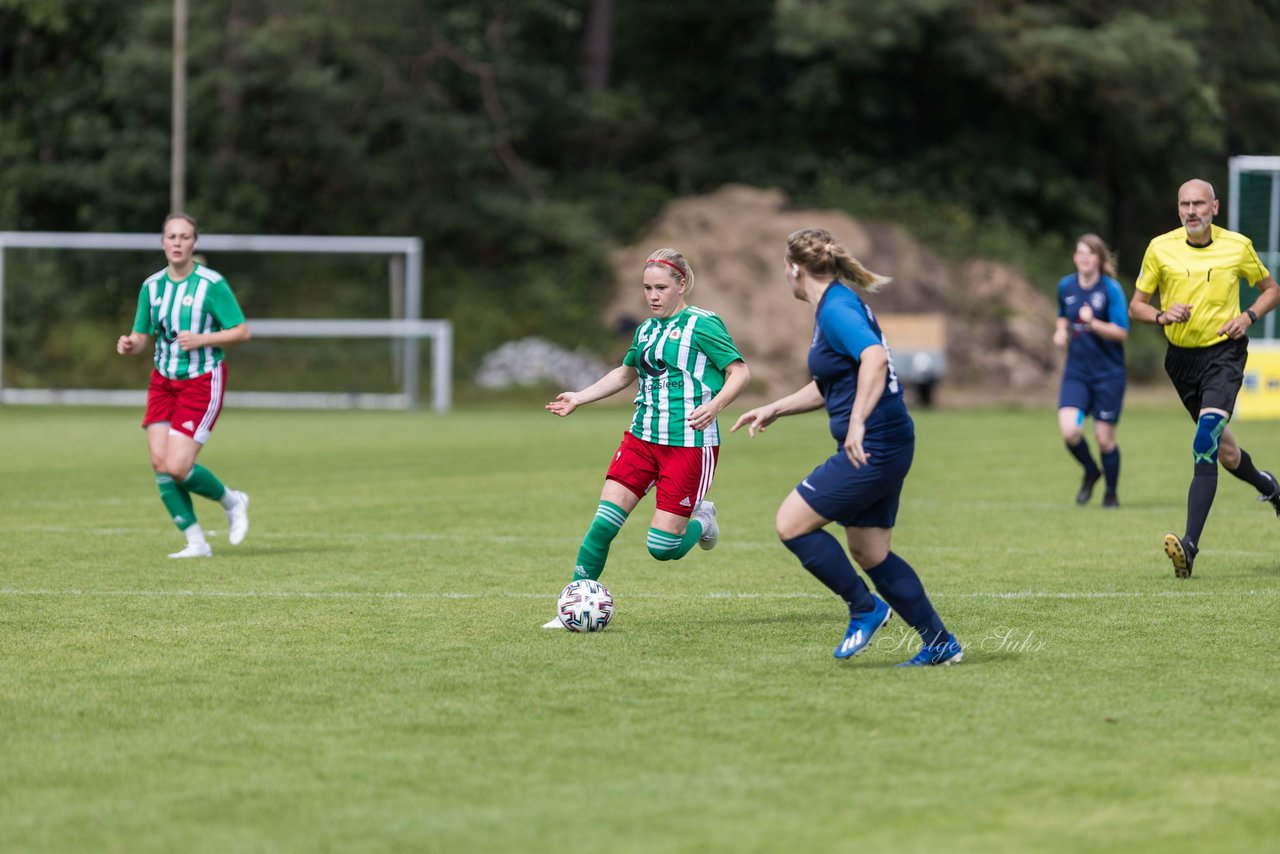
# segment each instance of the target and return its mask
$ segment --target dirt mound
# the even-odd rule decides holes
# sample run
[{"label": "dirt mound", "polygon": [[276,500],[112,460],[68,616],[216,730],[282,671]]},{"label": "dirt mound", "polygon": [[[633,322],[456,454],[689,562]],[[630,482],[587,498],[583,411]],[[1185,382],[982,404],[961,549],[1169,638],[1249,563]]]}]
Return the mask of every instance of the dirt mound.
[{"label": "dirt mound", "polygon": [[831,230],[869,269],[894,277],[890,286],[866,299],[877,312],[942,312],[945,316],[948,373],[940,388],[943,403],[979,393],[1026,398],[1055,393],[1062,359],[1051,344],[1055,305],[1012,267],[980,259],[947,265],[900,227],[855,219],[840,211],[792,209],[783,192],[730,184],[710,194],[670,203],[636,245],[617,250],[612,257],[618,286],[606,310],[606,322],[614,328],[630,330],[647,315],[639,285],[641,265],[651,250],[665,246],[676,247],[689,259],[697,279],[690,303],[720,313],[751,367],[756,390],[769,397],[794,390],[809,380],[804,357],[812,334],[813,315],[808,305],[793,299],[781,269],[786,234],[811,225]]}]

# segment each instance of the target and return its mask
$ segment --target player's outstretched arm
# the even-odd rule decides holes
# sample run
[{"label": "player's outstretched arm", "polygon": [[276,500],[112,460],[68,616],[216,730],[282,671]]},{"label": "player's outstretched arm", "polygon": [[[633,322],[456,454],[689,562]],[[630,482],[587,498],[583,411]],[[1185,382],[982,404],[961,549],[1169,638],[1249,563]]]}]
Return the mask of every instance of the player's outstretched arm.
[{"label": "player's outstretched arm", "polygon": [[176,339],[180,349],[185,352],[204,347],[225,347],[247,341],[251,337],[247,323],[242,323],[216,332],[202,333],[197,333],[186,330],[179,332]]},{"label": "player's outstretched arm", "polygon": [[588,404],[608,397],[628,387],[634,382],[636,374],[634,368],[625,365],[621,365],[612,370],[599,380],[584,389],[574,392],[562,392],[553,400],[545,405],[545,409],[561,417],[569,415],[579,406]]},{"label": "player's outstretched arm", "polygon": [[743,426],[748,426],[749,437],[754,437],[757,432],[762,432],[779,417],[811,411],[822,408],[824,401],[815,381],[810,383],[793,393],[770,403],[750,410],[740,416],[731,428],[730,432],[734,432]]}]

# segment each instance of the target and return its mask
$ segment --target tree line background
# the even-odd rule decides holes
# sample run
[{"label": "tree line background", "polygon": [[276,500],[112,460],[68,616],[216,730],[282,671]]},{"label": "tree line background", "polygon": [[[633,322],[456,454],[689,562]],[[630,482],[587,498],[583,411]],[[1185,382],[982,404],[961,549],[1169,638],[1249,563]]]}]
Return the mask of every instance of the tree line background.
[{"label": "tree line background", "polygon": [[[900,222],[948,258],[983,255],[1019,263],[1047,289],[1070,268],[1070,242],[1082,231],[1098,231],[1118,250],[1128,286],[1149,238],[1176,225],[1175,187],[1193,174],[1223,184],[1229,154],[1273,152],[1280,136],[1280,3],[1263,0],[1055,0],[738,0],[732,3],[494,0],[200,0],[189,9],[188,207],[207,232],[418,235],[426,242],[427,315],[455,319],[461,369],[504,340],[537,333],[571,345],[603,343],[598,317],[609,247],[628,242],[667,200],[734,182],[782,188],[800,205],[838,207],[860,217]],[[0,230],[158,231],[169,201],[171,0],[0,0]],[[129,321],[141,271],[73,253],[16,262],[42,286],[40,294],[8,301],[6,347],[52,362],[66,354],[39,355],[66,304],[118,326]],[[252,294],[260,314],[293,315],[330,271],[308,272],[309,287],[258,287]],[[337,294],[329,298],[358,314],[365,296]],[[101,334],[90,322],[72,334]]]}]

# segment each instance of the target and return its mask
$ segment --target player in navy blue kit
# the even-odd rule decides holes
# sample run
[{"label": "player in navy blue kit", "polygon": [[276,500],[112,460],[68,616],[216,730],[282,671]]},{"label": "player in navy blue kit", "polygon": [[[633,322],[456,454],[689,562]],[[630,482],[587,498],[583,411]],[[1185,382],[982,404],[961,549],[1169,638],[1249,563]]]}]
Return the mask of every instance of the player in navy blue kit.
[{"label": "player in navy blue kit", "polygon": [[[1058,285],[1058,315],[1053,339],[1056,346],[1067,348],[1067,358],[1059,393],[1059,427],[1069,453],[1084,469],[1082,482],[1075,501],[1082,506],[1090,500],[1096,482],[1105,475],[1104,508],[1119,507],[1117,491],[1120,467],[1120,455],[1115,432],[1121,413],[1126,382],[1124,352],[1129,325],[1127,300],[1116,277],[1113,257],[1105,242],[1093,233],[1079,237],[1073,259],[1077,272],[1062,278]],[[1092,416],[1102,468],[1093,459],[1082,429],[1086,415]]]},{"label": "player in navy blue kit", "polygon": [[[788,236],[784,272],[795,296],[815,307],[815,329],[807,363],[814,380],[796,392],[742,414],[731,429],[747,426],[752,438],[782,416],[826,408],[837,449],[785,498],[776,515],[776,530],[783,543],[812,575],[848,603],[849,623],[845,636],[833,654],[840,660],[857,655],[895,612],[922,635],[923,649],[900,667],[960,663],[964,652],[930,602],[914,569],[889,549],[901,493],[914,454],[914,427],[877,320],[856,291],[875,291],[890,280],[867,270],[825,229],[808,228]],[[850,553],[881,595],[872,594],[836,538],[823,529],[833,521],[845,528]]]}]

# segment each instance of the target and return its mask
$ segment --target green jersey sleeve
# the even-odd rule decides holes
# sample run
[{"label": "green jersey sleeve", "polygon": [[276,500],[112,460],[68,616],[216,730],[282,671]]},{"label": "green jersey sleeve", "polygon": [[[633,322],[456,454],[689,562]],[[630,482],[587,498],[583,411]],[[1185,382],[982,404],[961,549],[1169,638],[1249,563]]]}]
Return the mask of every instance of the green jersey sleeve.
[{"label": "green jersey sleeve", "polygon": [[638,325],[633,334],[633,338],[630,346],[623,358],[623,365],[634,368],[638,366],[639,339],[641,332],[651,321],[646,321]]},{"label": "green jersey sleeve", "polygon": [[721,372],[733,362],[744,360],[721,318],[714,314],[707,314],[695,328],[697,339],[697,347]]},{"label": "green jersey sleeve", "polygon": [[155,314],[152,310],[151,299],[151,290],[148,284],[144,283],[141,287],[132,331],[152,337],[156,336]]},{"label": "green jersey sleeve", "polygon": [[209,290],[206,298],[206,310],[213,316],[219,329],[227,329],[245,323],[245,316],[225,278],[210,284]]}]

